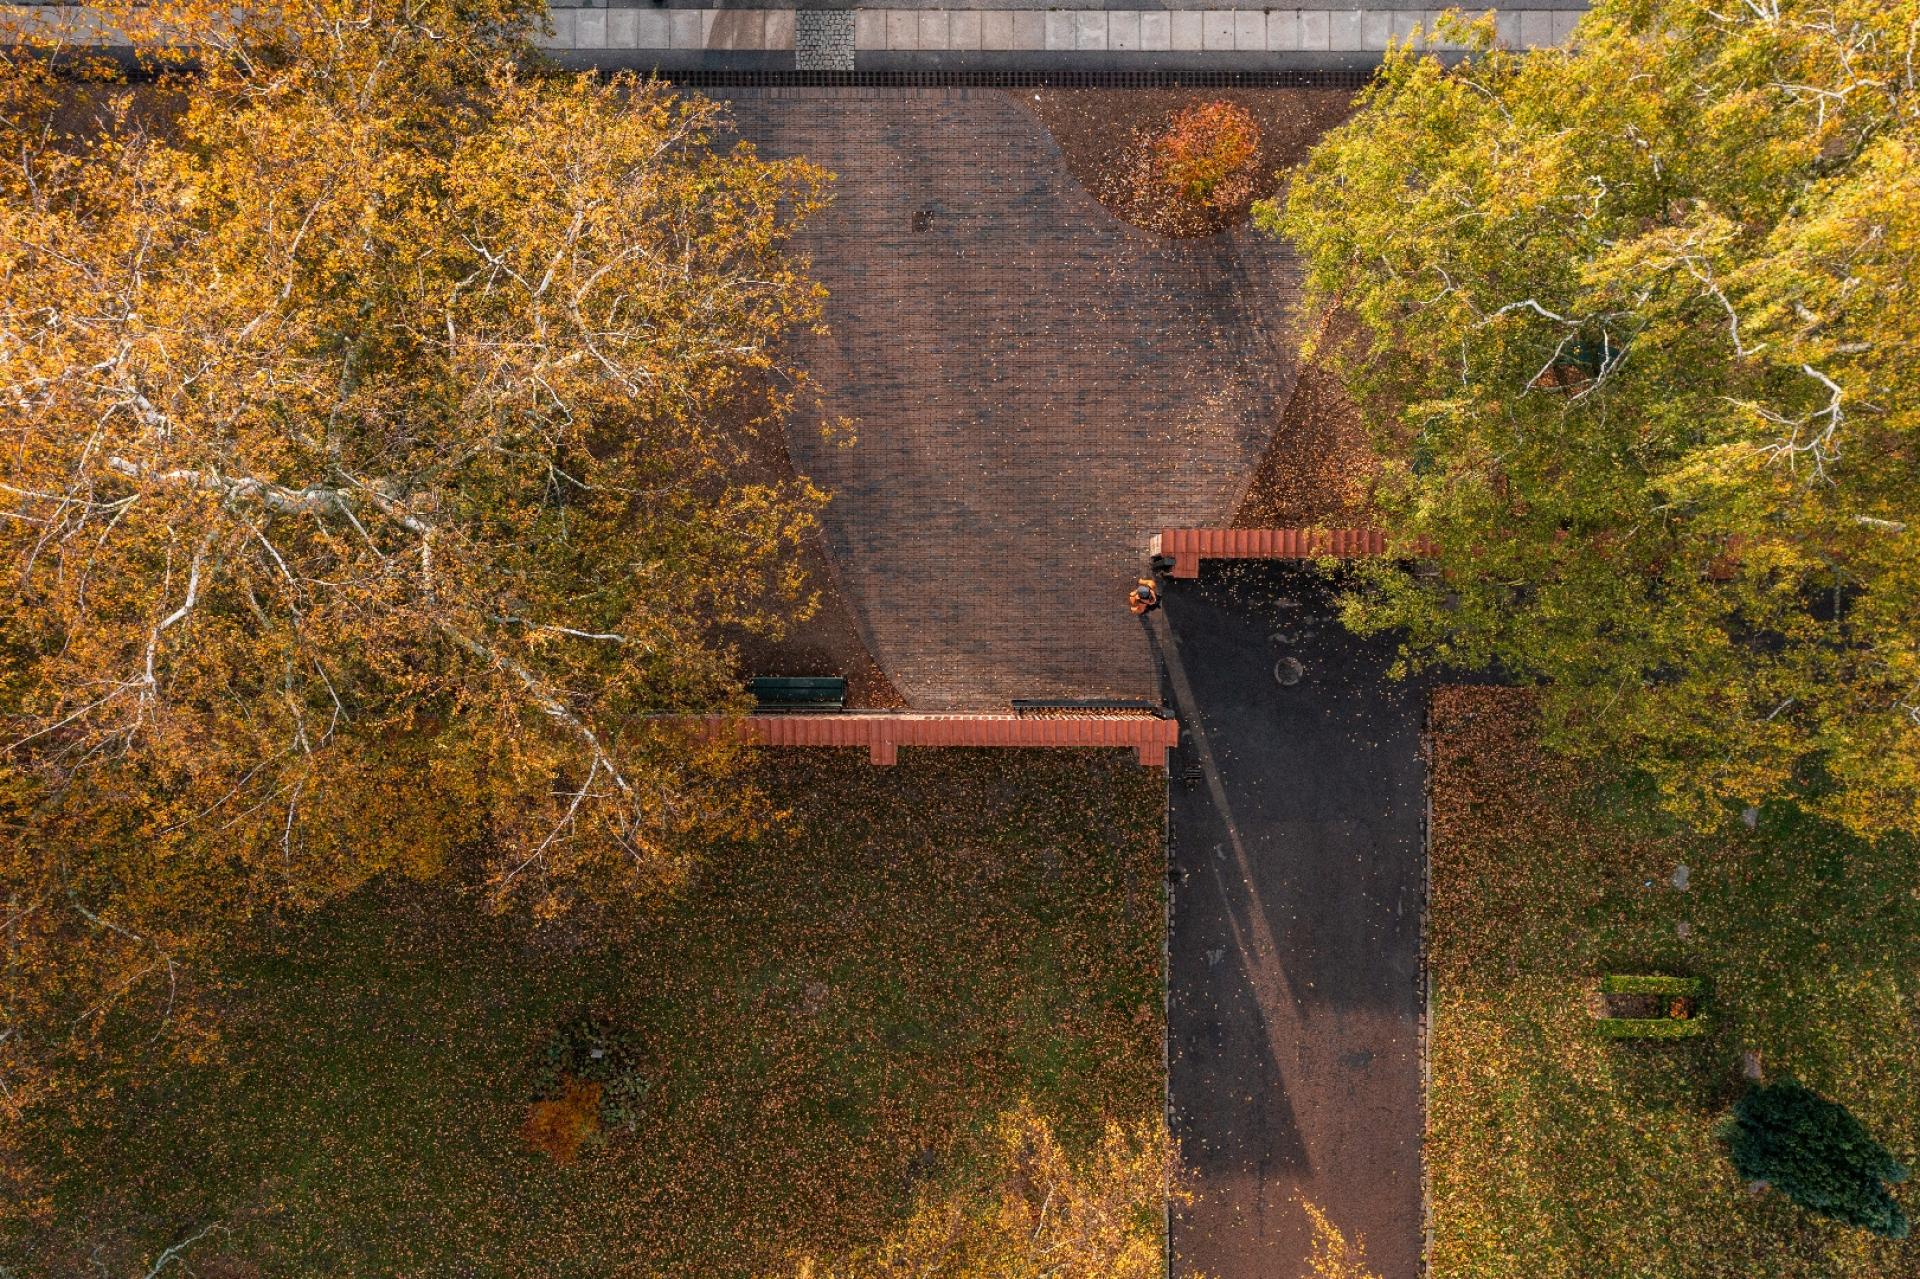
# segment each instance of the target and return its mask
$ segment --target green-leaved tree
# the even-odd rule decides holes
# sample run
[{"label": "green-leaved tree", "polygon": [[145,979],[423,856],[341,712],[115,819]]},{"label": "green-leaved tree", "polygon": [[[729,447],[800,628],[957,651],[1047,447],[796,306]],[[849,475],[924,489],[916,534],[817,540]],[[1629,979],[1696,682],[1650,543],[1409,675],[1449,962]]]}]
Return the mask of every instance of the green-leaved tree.
[{"label": "green-leaved tree", "polygon": [[1454,71],[1405,49],[1394,51],[1353,119],[1325,139],[1263,221],[1299,246],[1312,303],[1354,318],[1358,336],[1334,357],[1371,420],[1383,456],[1382,515],[1394,531],[1435,543],[1438,573],[1415,578],[1380,566],[1348,617],[1361,630],[1405,628],[1410,663],[1494,664],[1544,683],[1549,726],[1560,746],[1638,763],[1659,778],[1669,806],[1708,825],[1736,806],[1786,794],[1864,834],[1920,830],[1920,279],[1920,0],[1600,0],[1566,48],[1522,54],[1491,49],[1491,24],[1450,29],[1479,51]]}]

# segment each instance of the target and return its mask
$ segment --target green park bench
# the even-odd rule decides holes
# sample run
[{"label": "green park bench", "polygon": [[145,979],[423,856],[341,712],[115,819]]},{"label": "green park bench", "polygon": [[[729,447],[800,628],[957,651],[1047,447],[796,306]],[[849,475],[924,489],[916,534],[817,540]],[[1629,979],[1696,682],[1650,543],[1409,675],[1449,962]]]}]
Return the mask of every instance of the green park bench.
[{"label": "green park bench", "polygon": [[759,710],[769,712],[821,711],[837,711],[844,707],[847,683],[843,677],[802,676],[798,677],[757,677],[752,679],[749,686]]}]

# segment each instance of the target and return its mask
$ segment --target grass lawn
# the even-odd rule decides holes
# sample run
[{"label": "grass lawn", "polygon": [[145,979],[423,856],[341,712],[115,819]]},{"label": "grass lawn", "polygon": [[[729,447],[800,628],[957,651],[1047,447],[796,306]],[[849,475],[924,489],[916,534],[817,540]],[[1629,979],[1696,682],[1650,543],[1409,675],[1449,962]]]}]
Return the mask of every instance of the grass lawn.
[{"label": "grass lawn", "polygon": [[[1061,1122],[1063,1136],[1084,1141],[1103,1119],[1150,1119],[1161,1110],[1162,783],[1125,753],[907,751],[894,769],[872,769],[858,752],[766,752],[757,766],[791,822],[753,845],[714,848],[691,886],[611,948],[571,925],[543,929],[484,915],[445,887],[386,885],[305,919],[273,946],[234,959],[225,1060],[178,1072],[44,1138],[69,1150],[52,1223],[7,1245],[21,1273],[82,1273],[96,1244],[118,1273],[138,1273],[161,1247],[215,1221],[228,1225],[190,1253],[197,1275],[747,1276],[803,1247],[831,1250],[876,1239],[906,1210],[914,1181],[965,1155],[969,1135],[1022,1096]],[[590,1006],[642,1030],[659,1078],[640,1128],[562,1168],[519,1140],[538,1048],[556,1023]]]},{"label": "grass lawn", "polygon": [[[1920,858],[1910,843],[1870,847],[1787,812],[1763,812],[1757,827],[1704,838],[1661,823],[1642,788],[1602,782],[1536,750],[1529,700],[1517,689],[1456,688],[1435,693],[1430,950],[1434,993],[1430,1146],[1436,1279],[1850,1279],[1920,1275],[1920,1240],[1895,1244],[1811,1217],[1772,1192],[1753,1197],[1731,1169],[1713,1128],[1740,1090],[1740,1050],[1759,1049],[1770,1077],[1789,1074],[1848,1107],[1908,1165],[1920,1165]],[[1603,972],[1695,974],[1706,979],[1707,1037],[1666,1043],[1606,1044],[1593,1032],[1585,995]],[[1690,867],[1690,888],[1676,892],[1668,878],[1680,862]],[[1920,1206],[1912,1183],[1895,1191],[1912,1216]]]}]

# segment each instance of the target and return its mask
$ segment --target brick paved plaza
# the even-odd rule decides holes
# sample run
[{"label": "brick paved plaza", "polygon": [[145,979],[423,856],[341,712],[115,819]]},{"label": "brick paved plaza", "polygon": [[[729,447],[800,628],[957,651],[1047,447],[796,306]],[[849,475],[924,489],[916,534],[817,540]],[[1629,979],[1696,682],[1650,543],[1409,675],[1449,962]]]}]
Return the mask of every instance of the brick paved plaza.
[{"label": "brick paved plaza", "polygon": [[1116,221],[1073,180],[1049,134],[1009,91],[852,89],[743,91],[733,102],[741,131],[771,154],[804,153],[836,173],[835,203],[805,241],[828,289],[831,336],[799,355],[824,390],[824,415],[856,418],[859,443],[842,448],[801,427],[790,432],[795,464],[836,494],[827,517],[828,548],[874,657],[916,708],[1001,708],[1015,695],[1158,697],[1157,679],[1138,622],[1124,609],[1123,592],[1146,563],[1147,537],[1164,525],[1219,523],[1229,515],[1266,441],[1292,377],[1287,326],[1295,270],[1284,247],[1245,228],[1203,240],[1165,240]]}]

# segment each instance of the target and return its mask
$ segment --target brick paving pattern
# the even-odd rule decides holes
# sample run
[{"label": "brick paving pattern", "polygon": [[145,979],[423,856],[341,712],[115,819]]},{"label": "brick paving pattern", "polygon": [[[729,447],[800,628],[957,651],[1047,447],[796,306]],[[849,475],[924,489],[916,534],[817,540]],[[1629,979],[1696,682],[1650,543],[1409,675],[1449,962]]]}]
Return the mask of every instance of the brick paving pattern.
[{"label": "brick paving pattern", "polygon": [[1245,229],[1202,240],[1170,241],[1116,221],[1071,178],[1049,134],[1012,94],[990,90],[741,90],[733,101],[740,131],[772,155],[803,153],[837,173],[835,203],[803,243],[832,296],[826,314],[833,333],[800,353],[822,387],[824,416],[855,418],[859,442],[846,448],[803,428],[789,432],[795,464],[834,492],[825,530],[850,605],[878,663],[915,709],[1004,709],[1012,696],[1158,697],[1157,678],[1139,622],[1126,611],[1123,594],[1145,567],[1149,537],[1164,527],[1223,523],[1254,467],[1291,384],[1293,359],[1286,329],[1297,270],[1282,245]]}]

